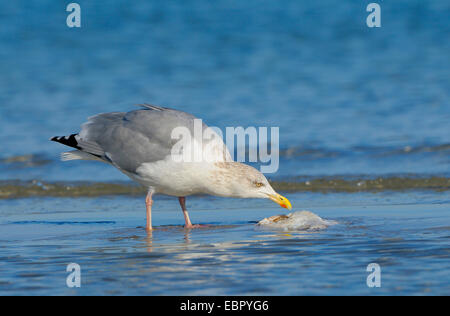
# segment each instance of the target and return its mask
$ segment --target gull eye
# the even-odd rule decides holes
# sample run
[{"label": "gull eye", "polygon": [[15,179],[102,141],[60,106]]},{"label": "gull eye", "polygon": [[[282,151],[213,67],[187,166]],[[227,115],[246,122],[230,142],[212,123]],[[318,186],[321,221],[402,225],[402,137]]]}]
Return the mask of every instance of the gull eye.
[{"label": "gull eye", "polygon": [[263,185],[263,183],[258,182],[254,182],[255,186],[258,187],[262,187]]}]

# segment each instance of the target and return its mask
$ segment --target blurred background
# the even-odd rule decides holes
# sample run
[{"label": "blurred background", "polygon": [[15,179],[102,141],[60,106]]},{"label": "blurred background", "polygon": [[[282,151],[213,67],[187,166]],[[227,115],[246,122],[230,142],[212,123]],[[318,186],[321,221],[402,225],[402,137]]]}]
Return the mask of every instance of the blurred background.
[{"label": "blurred background", "polygon": [[81,7],[81,28],[69,28],[66,24],[68,1],[19,1],[0,2],[0,179],[85,180],[126,180],[124,176],[107,166],[84,162],[60,163],[58,159],[63,147],[47,140],[52,136],[76,133],[87,117],[101,112],[133,110],[135,104],[145,102],[179,109],[196,115],[212,126],[280,126],[281,170],[270,177],[304,176],[416,174],[425,175],[449,175],[450,167],[450,70],[450,3],[446,1],[380,1],[382,28],[368,28],[366,22],[368,1],[271,1],[267,0],[169,1],[78,1]]}]

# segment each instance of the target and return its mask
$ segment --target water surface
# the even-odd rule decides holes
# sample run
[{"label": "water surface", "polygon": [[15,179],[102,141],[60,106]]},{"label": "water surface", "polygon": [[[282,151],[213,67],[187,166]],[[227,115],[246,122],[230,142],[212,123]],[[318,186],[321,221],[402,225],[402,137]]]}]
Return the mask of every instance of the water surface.
[{"label": "water surface", "polygon": [[[55,198],[16,200],[8,203],[0,202],[2,214],[0,222],[0,294],[88,295],[92,294],[151,295],[251,295],[371,294],[450,295],[450,284],[447,271],[450,267],[449,228],[449,198],[448,194],[402,194],[336,194],[307,193],[288,196],[295,207],[312,211],[325,219],[335,220],[339,223],[319,231],[293,231],[283,232],[258,228],[255,224],[259,219],[282,212],[268,201],[260,201],[192,198],[188,200],[193,222],[207,224],[205,228],[187,231],[182,228],[182,215],[175,200],[161,198],[156,200],[154,215],[155,232],[148,236],[143,227],[145,220],[142,199],[125,197],[86,199],[63,199]],[[73,262],[78,263],[82,270],[82,286],[78,289],[66,288],[66,265]],[[382,273],[382,288],[368,288],[366,266],[372,262],[380,264]]]}]

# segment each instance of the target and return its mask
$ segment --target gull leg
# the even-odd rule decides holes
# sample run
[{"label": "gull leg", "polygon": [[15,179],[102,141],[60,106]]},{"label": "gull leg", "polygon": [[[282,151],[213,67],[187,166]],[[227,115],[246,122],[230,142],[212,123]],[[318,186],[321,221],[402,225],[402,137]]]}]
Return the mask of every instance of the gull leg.
[{"label": "gull leg", "polygon": [[152,231],[152,224],[151,213],[151,209],[153,202],[152,197],[153,191],[151,190],[149,190],[147,195],[146,198],[146,210],[147,216],[146,229],[148,232]]},{"label": "gull leg", "polygon": [[201,227],[201,225],[192,225],[192,224],[189,217],[188,212],[185,205],[185,197],[179,197],[179,202],[182,209],[185,220],[185,228],[189,229]]}]

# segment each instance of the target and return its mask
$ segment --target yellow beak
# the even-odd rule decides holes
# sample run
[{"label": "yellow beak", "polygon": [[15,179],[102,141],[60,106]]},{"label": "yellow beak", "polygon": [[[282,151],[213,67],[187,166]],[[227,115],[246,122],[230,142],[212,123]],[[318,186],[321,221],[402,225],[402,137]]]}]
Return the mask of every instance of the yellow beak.
[{"label": "yellow beak", "polygon": [[289,200],[281,195],[280,194],[276,194],[274,195],[270,194],[268,195],[271,200],[277,203],[284,208],[291,210],[292,208],[292,206]]}]

